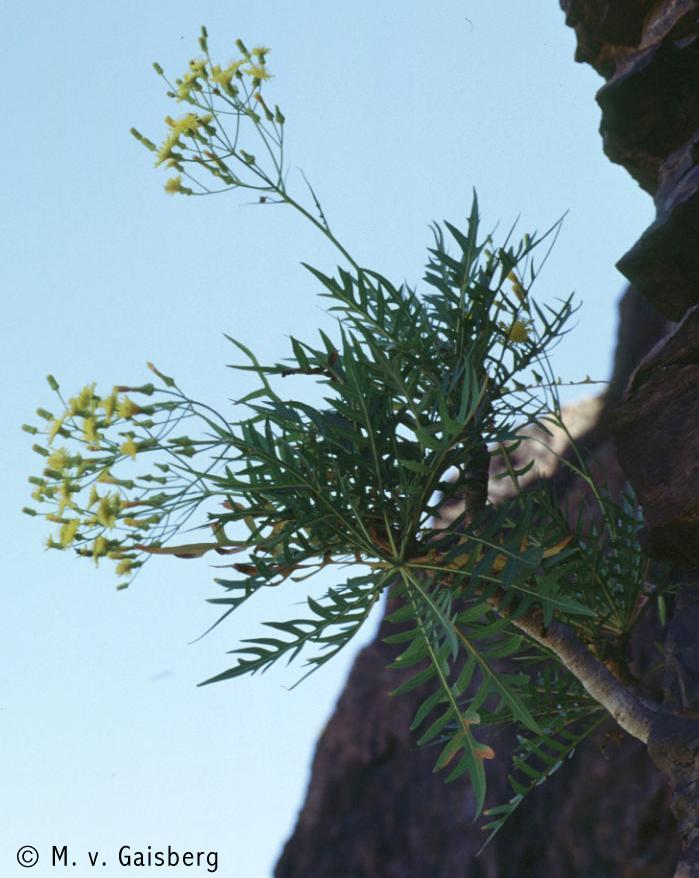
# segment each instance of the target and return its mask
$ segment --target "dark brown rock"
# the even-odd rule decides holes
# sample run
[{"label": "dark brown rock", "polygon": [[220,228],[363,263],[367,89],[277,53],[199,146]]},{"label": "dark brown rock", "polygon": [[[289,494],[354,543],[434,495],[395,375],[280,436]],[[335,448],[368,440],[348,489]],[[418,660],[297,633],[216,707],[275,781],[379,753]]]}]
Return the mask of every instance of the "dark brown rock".
[{"label": "dark brown rock", "polygon": [[699,639],[696,634],[699,627],[699,576],[695,573],[685,576],[680,585],[673,616],[665,643],[666,657],[665,667],[664,696],[665,703],[677,713],[688,717],[699,718]]},{"label": "dark brown rock", "polygon": [[577,40],[576,61],[591,63],[603,75],[608,76],[613,71],[617,57],[626,47],[636,47],[642,38],[644,17],[653,4],[653,0],[561,0],[561,5],[566,14],[566,23],[575,30]]},{"label": "dark brown rock", "polygon": [[659,193],[660,199],[657,219],[633,247],[618,263],[618,267],[643,295],[672,320],[678,320],[687,310],[699,301],[699,180],[699,121],[694,137],[681,151],[686,158],[666,170]]},{"label": "dark brown rock", "polygon": [[[654,5],[642,22],[638,44],[616,52],[613,67],[606,70],[610,80],[599,91],[597,99],[602,110],[601,131],[605,151],[612,161],[622,164],[644,189],[654,195],[657,211],[656,221],[618,263],[619,269],[640,292],[671,320],[678,320],[687,309],[699,301],[696,279],[699,266],[699,6],[695,0],[667,0]],[[638,17],[631,16],[637,34]],[[581,4],[591,11],[595,4]],[[604,49],[600,44],[596,49],[604,55]]]},{"label": "dark brown rock", "polygon": [[[417,701],[409,697],[390,698],[387,694],[399,681],[394,672],[385,670],[391,651],[378,641],[359,654],[345,690],[317,748],[308,795],[294,831],[276,867],[275,878],[465,878],[670,878],[678,851],[674,822],[669,812],[670,792],[640,744],[614,734],[611,725],[606,725],[540,789],[535,791],[491,844],[478,854],[486,836],[471,820],[473,801],[469,789],[461,783],[445,785],[441,776],[432,774],[433,752],[417,750],[408,726]],[[498,804],[508,799],[505,758],[489,763],[489,804]],[[490,741],[504,755],[511,742],[495,739]]]},{"label": "dark brown rock", "polygon": [[[379,638],[387,635],[386,622],[378,640],[359,654],[339,703],[317,746],[308,794],[293,835],[285,848],[275,872],[276,878],[375,878],[417,878],[421,875],[440,878],[469,874],[475,878],[498,878],[493,850],[476,861],[476,854],[484,839],[472,828],[473,799],[470,791],[462,782],[446,786],[441,776],[432,774],[435,754],[428,750],[418,750],[409,726],[423,694],[391,698],[389,692],[401,682],[401,676],[386,667],[395,655]],[[491,780],[504,797],[506,785],[504,770],[498,765]]]},{"label": "dark brown rock", "polygon": [[646,519],[644,530],[647,551],[655,557],[667,559],[683,566],[699,566],[699,394],[699,306],[695,306],[669,336],[658,344],[644,359],[633,375],[623,401],[615,417],[615,437],[619,454],[624,463],[624,469],[636,491],[645,511]]},{"label": "dark brown rock", "polygon": [[620,403],[628,380],[636,366],[655,345],[671,330],[673,325],[634,287],[629,286],[619,300],[617,337],[610,383],[604,398],[604,410],[601,417],[602,428],[608,430],[607,418],[610,411]]},{"label": "dark brown rock", "polygon": [[699,0],[655,0],[645,18],[643,29],[643,36],[640,45],[644,47],[664,39],[679,40],[686,36],[696,33],[697,17],[699,10]]},{"label": "dark brown rock", "polygon": [[[612,161],[622,164],[647,191],[654,192],[657,186],[660,168],[665,158],[683,146],[699,128],[699,90],[696,84],[699,79],[699,39],[690,36],[676,42],[662,42],[627,57],[610,81],[599,90],[597,99],[603,113],[601,127],[605,152]],[[666,100],[669,93],[673,94],[672,101]]]},{"label": "dark brown rock", "polygon": [[575,30],[577,41],[575,60],[589,64],[607,79],[613,75],[616,69],[637,52],[666,40],[679,40],[696,32],[696,22],[699,0],[560,0],[560,4],[566,15],[566,23]]}]

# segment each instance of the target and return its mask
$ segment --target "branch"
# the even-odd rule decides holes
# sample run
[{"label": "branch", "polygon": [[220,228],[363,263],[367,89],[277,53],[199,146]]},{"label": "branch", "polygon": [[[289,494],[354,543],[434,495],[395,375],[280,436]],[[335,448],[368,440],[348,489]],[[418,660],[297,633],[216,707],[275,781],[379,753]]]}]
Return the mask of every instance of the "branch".
[{"label": "branch", "polygon": [[654,710],[645,704],[640,698],[624,685],[597,659],[568,626],[554,619],[548,627],[544,626],[542,610],[534,610],[517,619],[500,606],[499,598],[492,598],[491,603],[500,614],[509,618],[513,625],[544,647],[554,653],[560,661],[579,681],[590,695],[609,712],[621,728],[644,743],[648,743]]},{"label": "branch", "polygon": [[[489,602],[500,615],[510,620],[513,625],[541,645],[555,654],[559,660],[579,681],[592,698],[609,712],[618,725],[634,737],[647,744],[651,733],[652,720],[658,709],[621,682],[594,656],[588,648],[566,624],[554,619],[547,627],[544,623],[543,612],[539,609],[530,611],[522,616],[516,617],[504,607],[502,597],[490,597]],[[469,509],[473,501],[466,497],[465,509],[473,514],[483,508],[484,502],[478,503],[475,508]],[[488,478],[488,464],[482,462],[485,477]]]}]

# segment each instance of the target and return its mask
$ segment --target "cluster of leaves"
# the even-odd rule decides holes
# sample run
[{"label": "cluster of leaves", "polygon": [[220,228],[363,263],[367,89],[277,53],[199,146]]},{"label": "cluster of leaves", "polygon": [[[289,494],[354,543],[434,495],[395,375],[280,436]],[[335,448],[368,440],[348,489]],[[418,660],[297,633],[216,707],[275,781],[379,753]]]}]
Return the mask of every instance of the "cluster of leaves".
[{"label": "cluster of leaves", "polygon": [[[537,274],[531,255],[541,239],[531,238],[493,250],[490,238],[478,241],[478,210],[475,198],[465,233],[447,225],[458,252],[451,256],[438,228],[425,279],[436,292],[422,296],[369,270],[341,271],[333,278],[311,268],[339,321],[336,340],[323,333],[317,346],[292,338],[292,361],[262,367],[243,343],[235,341],[261,385],[241,401],[249,413],[235,424],[187,397],[171,378],[156,371],[163,386],[120,387],[101,398],[92,385],[67,403],[58,419],[44,411],[46,444],[36,446],[46,465],[36,482],[35,499],[59,506],[47,516],[60,525],[56,548],[75,547],[81,555],[115,557],[120,573],[132,574],[148,554],[198,555],[246,553],[229,566],[237,576],[217,579],[227,595],[212,600],[226,610],[222,619],[263,587],[306,579],[323,568],[362,565],[365,571],[330,589],[322,600],[309,599],[305,617],[267,623],[272,633],[245,642],[235,665],[213,679],[220,680],[258,671],[315,646],[307,661],[310,671],[325,663],[352,638],[387,585],[405,601],[394,621],[413,623],[396,638],[410,643],[394,663],[401,669],[418,668],[398,692],[431,682],[434,687],[414,718],[416,727],[432,718],[422,743],[446,738],[437,766],[456,761],[450,777],[469,772],[481,807],[485,789],[483,762],[492,751],[473,736],[472,725],[509,720],[539,734],[532,706],[538,700],[527,675],[504,673],[497,663],[522,651],[522,637],[512,630],[512,618],[538,605],[548,614],[586,617],[592,613],[580,600],[579,586],[567,579],[570,533],[551,515],[543,519],[533,495],[521,494],[499,508],[464,512],[446,528],[435,517],[444,498],[473,494],[488,446],[515,441],[522,424],[536,420],[555,403],[551,385],[526,384],[526,368],[547,369],[546,351],[559,337],[572,310],[569,298],[557,310],[537,308],[528,290]],[[164,543],[203,503],[220,503],[207,517],[214,539],[173,546]],[[324,387],[324,407],[280,396],[273,386],[290,374],[310,376]],[[198,439],[171,433],[184,419],[197,416],[209,434]],[[124,477],[123,466],[137,466],[148,454],[155,455],[152,472]],[[511,618],[497,614],[490,600],[496,595]],[[58,436],[74,447],[50,448]],[[133,403],[136,394],[146,394],[148,404]],[[147,512],[134,519],[134,507]],[[108,481],[110,494],[98,491]]]},{"label": "cluster of leaves", "polygon": [[[131,577],[150,554],[186,557],[242,555],[221,565],[230,572],[216,579],[226,594],[211,601],[224,610],[219,622],[263,588],[307,580],[322,570],[337,571],[338,583],[319,599],[307,597],[307,611],[297,618],[265,623],[268,631],[236,649],[237,663],[208,682],[260,671],[304,653],[309,674],[347,645],[389,585],[399,607],[390,618],[400,629],[390,640],[402,648],[393,665],[404,675],[396,693],[419,689],[425,693],[413,722],[422,744],[440,746],[436,768],[450,767],[448,779],[469,775],[479,813],[485,800],[485,761],[495,754],[473,729],[507,724],[519,730],[513,801],[494,813],[496,830],[529,788],[547,777],[599,719],[599,708],[545,650],[519,633],[516,620],[536,610],[548,625],[554,617],[565,619],[585,641],[601,647],[631,630],[640,608],[645,571],[636,540],[638,523],[633,506],[618,506],[595,488],[601,514],[597,532],[573,523],[543,491],[516,490],[533,461],[507,470],[514,487],[511,498],[496,507],[486,502],[490,449],[516,447],[526,426],[561,414],[547,355],[563,335],[574,310],[571,297],[541,308],[530,293],[538,273],[537,250],[558,228],[514,242],[512,231],[497,248],[489,236],[480,236],[476,196],[464,228],[435,226],[426,269],[424,294],[360,266],[335,238],[313,193],[317,217],[288,194],[283,173],[283,115],[261,97],[268,50],[237,43],[241,57],[224,68],[211,62],[205,30],[200,42],[204,56],[168,88],[170,96],[199,110],[177,120],[167,117],[168,134],[160,148],[136,131],[135,136],[178,174],[165,189],[189,193],[181,175],[194,184],[193,168],[205,169],[226,187],[252,189],[295,207],[334,243],[349,264],[333,277],[307,265],[338,321],[334,339],[322,331],[315,344],[292,338],[290,360],[263,366],[242,342],[232,339],[260,386],[239,401],[246,414],[235,422],[187,396],[171,378],[154,369],[160,386],[120,387],[101,397],[92,385],[63,405],[59,417],[39,409],[44,425],[24,427],[46,438],[34,447],[43,459],[33,496],[60,529],[48,545],[94,558],[113,557],[119,573]],[[322,404],[289,398],[279,390],[288,375],[308,376],[321,385]],[[198,511],[211,538],[172,546],[170,539]],[[273,168],[268,173],[239,142],[250,129],[263,144]],[[462,512],[447,524],[438,515],[445,501],[461,502]],[[193,417],[202,427],[204,436],[172,435]],[[146,457],[153,463],[147,473],[132,474]]]},{"label": "cluster of leaves", "polygon": [[[576,456],[561,459],[561,464],[574,472],[580,489],[562,503],[548,485],[539,485],[529,493],[537,515],[556,531],[568,530],[571,550],[559,571],[563,592],[576,597],[589,612],[566,617],[568,624],[587,647],[619,678],[629,682],[633,679],[627,664],[631,636],[642,615],[653,601],[662,622],[665,595],[672,590],[669,566],[648,560],[639,543],[639,532],[642,525],[641,510],[629,485],[616,497],[607,484],[595,480],[570,435],[570,447]],[[591,733],[608,718],[606,711],[589,696],[580,682],[551,660],[551,656],[535,648],[529,655],[525,650],[516,656],[516,661],[526,666],[531,699],[541,726],[537,733],[530,728],[517,730],[517,742],[512,756],[513,770],[509,777],[513,795],[509,801],[485,812],[492,819],[484,825],[491,839],[533,789],[548,779]],[[568,431],[559,417],[545,419],[557,430]]]}]

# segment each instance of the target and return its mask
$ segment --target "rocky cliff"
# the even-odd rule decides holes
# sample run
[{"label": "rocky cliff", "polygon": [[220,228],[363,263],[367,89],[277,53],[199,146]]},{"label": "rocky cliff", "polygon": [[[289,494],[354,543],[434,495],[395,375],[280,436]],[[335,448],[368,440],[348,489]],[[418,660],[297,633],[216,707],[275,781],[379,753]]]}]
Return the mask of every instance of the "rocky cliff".
[{"label": "rocky cliff", "polygon": [[[695,0],[561,0],[567,24],[575,29],[578,46],[576,60],[592,64],[607,80],[598,95],[604,152],[621,165],[656,199],[657,219],[618,264],[632,285],[623,299],[612,386],[601,406],[587,405],[569,413],[581,442],[612,483],[631,481],[645,509],[645,544],[650,554],[671,561],[691,585],[699,559],[699,409],[696,403],[699,370],[699,4]],[[432,774],[433,754],[417,751],[408,727],[416,706],[408,696],[390,700],[386,693],[396,686],[395,672],[385,670],[391,654],[380,636],[359,655],[334,714],[318,743],[306,802],[275,871],[276,878],[568,878],[670,878],[680,844],[668,809],[670,793],[643,747],[606,724],[529,802],[479,857],[483,832],[465,820],[467,789]],[[669,700],[686,700],[688,715],[695,716],[699,689],[699,662],[693,636],[699,625],[699,604],[688,590],[681,597],[682,611],[670,626],[671,657],[664,680],[653,677],[650,643],[663,635],[650,624],[635,644],[636,670]],[[505,762],[489,770],[490,797],[493,803],[507,799]],[[542,462],[542,476],[559,480],[561,494],[578,490],[574,481]]]}]

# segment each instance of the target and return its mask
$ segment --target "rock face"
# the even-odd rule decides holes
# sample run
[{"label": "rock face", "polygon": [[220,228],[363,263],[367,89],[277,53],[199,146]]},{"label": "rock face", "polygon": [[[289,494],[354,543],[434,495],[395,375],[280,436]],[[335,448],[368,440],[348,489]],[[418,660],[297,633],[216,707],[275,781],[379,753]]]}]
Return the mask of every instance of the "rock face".
[{"label": "rock face", "polygon": [[[684,568],[699,568],[699,352],[699,0],[561,0],[568,24],[575,29],[578,43],[576,59],[592,64],[607,80],[597,97],[602,110],[601,132],[606,155],[623,166],[656,199],[657,219],[618,264],[633,285],[622,299],[620,328],[612,384],[601,406],[590,405],[574,414],[583,447],[612,484],[630,480],[644,506],[647,551]],[[468,820],[468,787],[448,785],[432,773],[433,753],[417,751],[408,727],[419,697],[388,698],[386,693],[400,682],[387,668],[392,653],[379,638],[359,655],[340,701],[319,742],[306,801],[276,869],[276,878],[603,878],[671,878],[680,846],[669,810],[670,792],[642,746],[605,724],[530,800],[479,857],[484,834]],[[644,680],[659,693],[665,685],[666,703],[689,698],[689,709],[699,716],[699,662],[693,634],[699,621],[699,603],[686,588],[681,594],[684,609],[672,622],[665,684],[646,674]],[[505,761],[489,764],[489,804],[498,804],[508,798]],[[640,631],[635,646],[635,671],[642,673],[654,662],[650,646],[660,631]],[[541,476],[556,479],[561,496],[580,490],[571,476],[542,460]],[[494,739],[493,749],[507,751],[507,741]]]},{"label": "rock face", "polygon": [[[658,346],[637,371],[615,418],[617,439],[622,465],[643,503],[646,519],[646,543],[649,553],[689,567],[699,566],[699,465],[699,433],[696,429],[698,414],[692,383],[699,373],[699,333],[697,329],[699,297],[699,29],[699,2],[695,0],[670,0],[630,3],[562,0],[568,23],[575,27],[579,45],[579,57],[591,63],[609,79],[597,96],[602,111],[601,130],[605,151],[612,160],[622,164],[655,199],[657,218],[617,265],[651,305],[670,320],[681,321],[680,327]],[[619,16],[626,18],[623,28]]]},{"label": "rock face", "polygon": [[687,313],[675,330],[657,345],[642,361],[635,371],[615,419],[616,442],[624,468],[645,510],[645,549],[650,554],[689,568],[699,566],[699,411],[697,388],[699,384],[699,306],[694,306]]},{"label": "rock face", "polygon": [[575,28],[578,39],[578,60],[588,61],[609,80],[597,96],[602,112],[601,132],[605,151],[611,160],[621,164],[656,199],[657,219],[634,247],[617,264],[632,284],[668,318],[679,321],[688,308],[699,302],[699,286],[696,282],[699,260],[699,92],[699,3],[695,0],[628,0],[562,0],[567,22]]}]

